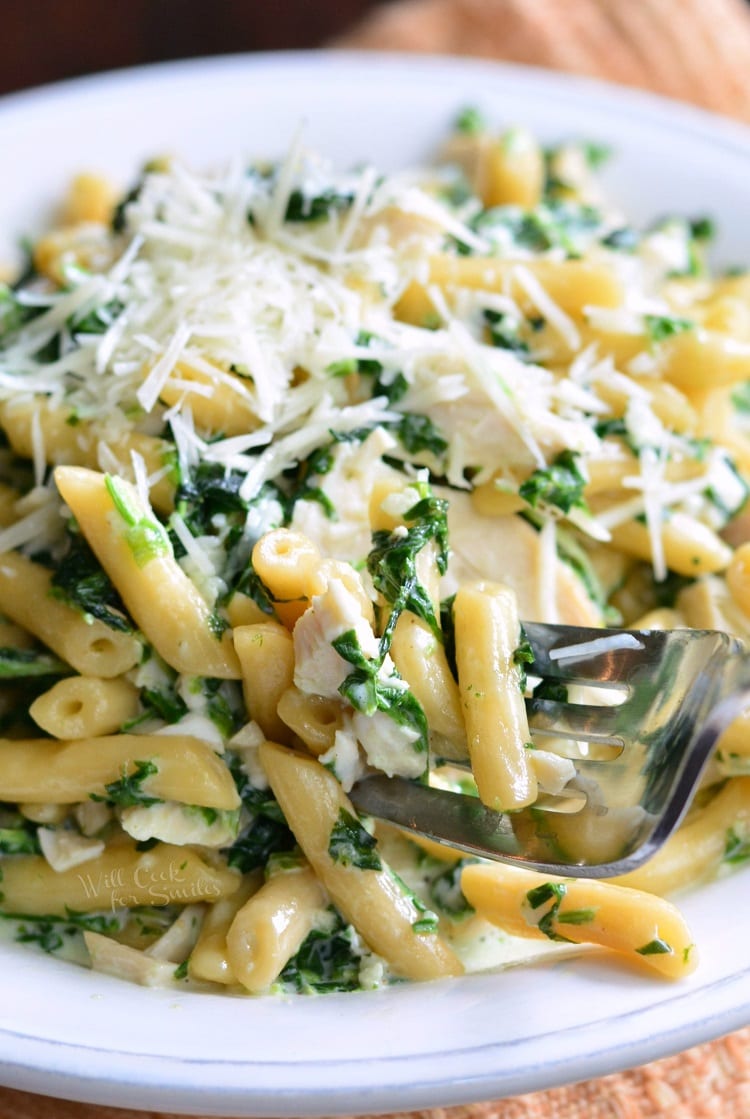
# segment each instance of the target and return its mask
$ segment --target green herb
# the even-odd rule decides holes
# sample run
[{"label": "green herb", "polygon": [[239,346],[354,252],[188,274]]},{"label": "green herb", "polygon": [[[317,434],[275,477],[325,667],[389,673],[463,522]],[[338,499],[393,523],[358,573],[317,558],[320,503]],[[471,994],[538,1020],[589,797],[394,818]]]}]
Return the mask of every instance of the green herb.
[{"label": "green herb", "polygon": [[734,390],[731,396],[732,403],[735,409],[743,413],[750,413],[750,381],[744,381]]},{"label": "green herb", "polygon": [[273,599],[268,589],[260,578],[252,565],[250,557],[246,568],[236,583],[234,589],[235,593],[242,593],[252,599],[262,612],[273,618],[275,614]]},{"label": "green herb", "polygon": [[694,240],[701,241],[709,241],[714,239],[716,235],[716,229],[715,222],[708,216],[704,215],[689,220],[689,226],[691,235]]},{"label": "green herb", "polygon": [[187,979],[188,975],[188,959],[182,962],[174,969],[173,978],[177,981]]},{"label": "green herb", "polygon": [[331,187],[313,195],[307,195],[300,189],[293,190],[290,195],[285,214],[285,220],[289,222],[312,222],[329,218],[333,215],[349,208],[353,202],[354,194],[338,192]]},{"label": "green herb", "polygon": [[407,452],[415,455],[426,450],[439,459],[443,457],[448,448],[448,441],[442,434],[439,429],[428,416],[414,413],[406,413],[395,426],[395,433]]},{"label": "green herb", "polygon": [[316,929],[309,933],[299,950],[285,966],[279,977],[281,984],[300,994],[306,994],[357,990],[360,986],[360,970],[362,954],[357,944],[356,935],[352,927],[346,924],[337,912],[333,910],[335,922],[331,930]]},{"label": "green herb", "polygon": [[313,479],[328,474],[334,466],[333,442],[316,449],[313,453],[296,468],[287,499],[288,516],[291,516],[291,509],[298,500],[318,501],[329,520],[337,520],[336,509],[329,497]]},{"label": "green herb", "polygon": [[271,855],[277,852],[289,852],[295,847],[296,841],[286,822],[279,804],[268,789],[259,789],[251,784],[237,757],[231,757],[229,767],[239,794],[247,820],[240,835],[225,852],[228,864],[244,873],[266,865]]},{"label": "green herb", "polygon": [[170,683],[159,689],[146,687],[140,690],[140,701],[144,710],[142,714],[128,724],[124,729],[128,729],[147,718],[156,717],[171,725],[181,720],[188,712],[188,707],[184,700],[175,690]]},{"label": "green herb", "polygon": [[433,496],[428,485],[421,483],[417,486],[421,494],[420,500],[404,514],[407,533],[380,531],[373,533],[373,547],[368,556],[367,566],[376,588],[392,609],[381,640],[382,656],[387,652],[398,617],[405,610],[414,613],[429,625],[437,639],[442,641],[442,635],[429,594],[418,579],[416,567],[416,556],[433,540],[437,546],[437,565],[440,573],[444,574],[447,568],[447,502]]},{"label": "green herb", "polygon": [[417,934],[431,935],[437,933],[439,926],[439,918],[437,914],[428,908],[422,900],[403,880],[393,869],[389,867],[389,873],[402,892],[409,900],[419,915],[412,923],[412,929]]},{"label": "green herb", "polygon": [[430,897],[435,906],[454,920],[462,920],[470,916],[475,912],[460,888],[461,873],[463,868],[470,860],[460,859],[438,874],[430,883]]},{"label": "green herb", "polygon": [[355,709],[369,716],[380,710],[390,717],[396,724],[407,728],[416,735],[411,747],[417,752],[426,752],[428,748],[428,727],[423,709],[413,694],[399,676],[395,674],[385,679],[379,676],[385,653],[376,659],[368,658],[362,650],[355,631],[350,629],[332,642],[332,646],[344,660],[353,665],[353,669],[339,687],[339,691]]},{"label": "green herb", "polygon": [[487,123],[483,115],[477,107],[473,106],[468,106],[462,109],[455,120],[454,127],[457,132],[467,135],[477,135],[487,130]]},{"label": "green herb", "polygon": [[673,948],[666,942],[659,938],[655,938],[643,946],[636,949],[637,953],[643,956],[669,954],[673,954]]},{"label": "green herb", "polygon": [[519,487],[519,495],[533,508],[555,506],[567,515],[573,508],[587,509],[583,496],[586,480],[577,465],[577,454],[567,449],[560,453],[549,467],[541,468],[532,473]]},{"label": "green herb", "polygon": [[525,693],[527,685],[526,665],[533,664],[535,657],[533,649],[528,639],[524,630],[523,625],[521,625],[519,637],[519,644],[513,654],[513,663],[519,668],[519,687],[522,693]]},{"label": "green herb", "polygon": [[125,608],[117,591],[83,536],[78,532],[69,533],[69,548],[56,567],[51,578],[51,595],[80,611],[87,617],[102,621],[114,630],[121,632],[132,632],[132,627],[127,619]]},{"label": "green herb", "polygon": [[0,343],[4,341],[19,330],[30,321],[43,313],[47,307],[26,303],[23,298],[23,293],[4,283],[0,283]]},{"label": "green herb", "polygon": [[0,828],[0,854],[8,855],[29,854],[38,854],[40,850],[36,826],[29,821],[25,821],[17,826]]},{"label": "green herb", "polygon": [[105,786],[106,795],[90,794],[92,800],[99,801],[106,801],[122,807],[141,806],[148,806],[163,803],[159,798],[150,796],[143,791],[142,787],[144,780],[158,772],[158,768],[154,762],[145,760],[134,761],[134,773],[128,774],[125,768],[120,779]]},{"label": "green herb", "polygon": [[161,524],[153,517],[146,515],[132,499],[130,492],[126,490],[121,480],[106,473],[105,485],[117,512],[126,524],[125,538],[138,568],[142,567],[155,558],[173,554],[167,533]]},{"label": "green herb", "polygon": [[129,205],[138,200],[143,189],[145,178],[145,172],[140,180],[128,191],[118,203],[114,210],[111,223],[112,231],[117,234],[121,234],[125,232],[127,227],[127,209]]},{"label": "green herb", "polygon": [[629,227],[621,227],[612,231],[601,238],[601,244],[608,248],[624,252],[634,252],[638,247],[639,241],[639,237],[635,230]]},{"label": "green herb", "polygon": [[69,674],[70,667],[51,654],[30,649],[20,649],[13,647],[0,647],[0,680],[12,680],[24,678],[64,675]]},{"label": "green herb", "polygon": [[535,910],[548,903],[553,902],[550,907],[537,923],[539,930],[552,941],[568,941],[554,930],[554,923],[559,920],[559,913],[560,907],[567,893],[567,886],[563,883],[547,882],[527,892],[526,899],[531,909]]},{"label": "green herb", "polygon": [[723,861],[729,865],[736,866],[750,861],[750,836],[741,836],[733,827],[728,829],[726,834]]},{"label": "green herb", "polygon": [[602,217],[599,211],[589,205],[567,200],[560,201],[549,200],[532,210],[524,210],[514,206],[495,207],[482,212],[471,224],[479,232],[492,237],[493,230],[505,230],[510,237],[514,246],[529,250],[534,253],[542,253],[554,248],[562,249],[569,257],[577,257],[602,226]]},{"label": "green herb", "polygon": [[67,909],[65,916],[52,915],[34,916],[23,914],[4,913],[0,914],[1,919],[19,922],[14,939],[20,943],[33,943],[48,953],[54,953],[63,947],[64,939],[82,931],[92,931],[110,935],[119,929],[120,923],[117,916],[83,913]]},{"label": "green herb", "polygon": [[244,719],[244,712],[236,687],[231,682],[215,678],[202,678],[202,687],[207,698],[206,713],[225,739],[230,737],[239,729]]},{"label": "green herb", "polygon": [[568,691],[567,686],[553,679],[543,679],[538,683],[534,689],[533,694],[534,699],[566,703],[568,700]]},{"label": "green herb", "polygon": [[583,908],[576,910],[571,910],[557,914],[557,920],[558,924],[563,924],[580,926],[592,923],[596,916],[596,909],[592,908]]},{"label": "green herb", "polygon": [[670,316],[644,315],[644,322],[646,331],[651,341],[656,344],[689,330],[693,329],[695,325],[693,321],[687,319]]},{"label": "green herb", "polygon": [[483,309],[483,316],[488,328],[491,344],[495,347],[503,349],[513,353],[522,360],[528,360],[530,352],[528,343],[521,339],[519,332],[519,323],[513,320],[507,313],[489,309]]},{"label": "green herb", "polygon": [[66,324],[68,329],[73,336],[80,335],[100,335],[105,333],[112,325],[123,311],[124,305],[117,300],[113,300],[106,304],[83,311],[79,310],[69,317]]},{"label": "green herb", "polygon": [[237,471],[226,471],[221,464],[202,461],[191,469],[189,476],[181,480],[175,495],[175,507],[193,536],[209,535],[213,528],[213,518],[221,515],[245,518],[249,504],[241,497],[239,492],[244,476]]},{"label": "green herb", "polygon": [[588,165],[593,170],[598,170],[607,162],[612,158],[613,150],[611,146],[600,142],[584,141],[579,145]]},{"label": "green herb", "polygon": [[363,870],[382,871],[382,864],[376,849],[377,843],[374,837],[362,826],[361,822],[345,809],[341,808],[337,819],[330,833],[328,848],[328,853],[335,862]]}]

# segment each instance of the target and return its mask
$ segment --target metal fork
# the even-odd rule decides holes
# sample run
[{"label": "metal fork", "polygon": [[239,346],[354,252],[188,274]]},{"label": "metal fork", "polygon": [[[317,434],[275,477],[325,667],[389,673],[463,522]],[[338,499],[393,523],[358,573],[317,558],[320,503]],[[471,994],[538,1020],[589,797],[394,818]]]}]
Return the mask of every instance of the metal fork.
[{"label": "metal fork", "polygon": [[[355,785],[350,796],[358,810],[472,854],[568,877],[612,877],[632,870],[652,856],[682,820],[722,732],[750,700],[750,660],[742,643],[721,632],[688,630],[634,631],[523,623],[535,657],[527,675],[540,681],[526,703],[535,744],[573,758],[577,774],[559,797],[543,797],[530,808],[509,814],[492,810],[473,796],[397,777],[368,776]],[[591,703],[591,688],[599,689],[603,703]],[[448,762],[449,766],[468,765],[468,759]]]}]

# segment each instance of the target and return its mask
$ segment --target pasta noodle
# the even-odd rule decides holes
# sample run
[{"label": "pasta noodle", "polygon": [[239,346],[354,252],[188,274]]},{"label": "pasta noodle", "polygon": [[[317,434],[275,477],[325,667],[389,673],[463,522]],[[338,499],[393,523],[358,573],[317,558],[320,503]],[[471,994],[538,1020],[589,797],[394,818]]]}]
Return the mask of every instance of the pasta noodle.
[{"label": "pasta noodle", "polygon": [[53,228],[34,245],[29,273],[0,294],[0,713],[0,915],[12,934],[54,950],[74,933],[92,967],[141,984],[181,984],[250,995],[367,989],[402,980],[453,979],[467,971],[528,957],[527,940],[585,955],[593,944],[669,979],[690,973],[699,954],[670,894],[750,860],[750,714],[726,730],[684,824],[647,865],[615,882],[570,881],[491,863],[356,815],[351,787],[377,772],[458,792],[507,813],[515,832],[551,830],[560,853],[573,859],[585,845],[617,858],[627,811],[601,816],[589,788],[572,787],[571,744],[530,730],[526,702],[561,697],[533,678],[523,618],[584,625],[717,628],[750,636],[750,391],[750,280],[718,274],[706,265],[710,223],[672,215],[638,231],[602,196],[584,144],[548,149],[522,129],[500,134],[464,113],[433,166],[385,176],[368,167],[342,173],[297,144],[282,163],[198,174],[173,160],[155,160],[123,202],[98,175],[76,177]]}]

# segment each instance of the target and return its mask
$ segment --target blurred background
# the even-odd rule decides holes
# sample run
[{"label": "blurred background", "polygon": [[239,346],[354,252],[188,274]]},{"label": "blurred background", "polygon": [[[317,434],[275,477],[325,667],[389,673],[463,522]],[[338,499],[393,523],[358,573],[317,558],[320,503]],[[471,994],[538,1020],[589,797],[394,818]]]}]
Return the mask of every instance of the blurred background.
[{"label": "blurred background", "polygon": [[89,73],[159,61],[236,52],[294,49],[336,45],[482,56],[550,67],[642,87],[750,121],[750,0],[122,0],[111,4],[96,0],[0,0],[0,94]]},{"label": "blurred background", "polygon": [[0,93],[96,71],[158,61],[230,52],[317,47],[345,31],[383,0],[127,0],[111,3],[93,0],[0,0]]}]

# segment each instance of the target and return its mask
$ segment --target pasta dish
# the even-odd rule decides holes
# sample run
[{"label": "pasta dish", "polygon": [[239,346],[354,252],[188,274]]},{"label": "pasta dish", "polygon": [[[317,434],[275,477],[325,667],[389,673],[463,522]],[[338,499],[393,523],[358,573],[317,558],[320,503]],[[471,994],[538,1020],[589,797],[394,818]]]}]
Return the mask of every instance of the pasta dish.
[{"label": "pasta dish", "polygon": [[[616,881],[564,880],[472,857],[358,814],[348,794],[374,771],[462,791],[503,812],[548,811],[576,775],[570,741],[533,738],[524,701],[532,693],[523,620],[750,632],[750,524],[744,511],[750,477],[750,276],[709,267],[710,220],[669,214],[636,231],[601,192],[596,172],[607,152],[579,141],[547,149],[521,128],[499,134],[467,109],[431,166],[385,175],[369,165],[341,172],[297,138],[279,163],[237,161],[200,173],[173,158],[153,160],[122,199],[98,176],[81,174],[70,186],[54,228],[31,247],[26,271],[0,287],[0,711],[0,916],[12,936],[134,982],[261,993],[363,990],[400,980],[436,979],[595,945],[669,979],[691,973],[699,953],[671,894],[750,859],[750,735],[745,715],[726,731],[685,822],[651,862]],[[574,855],[579,819],[559,813],[555,842]]]}]

